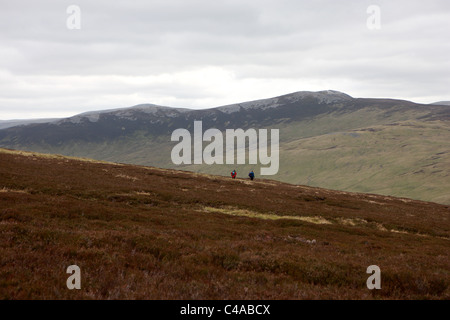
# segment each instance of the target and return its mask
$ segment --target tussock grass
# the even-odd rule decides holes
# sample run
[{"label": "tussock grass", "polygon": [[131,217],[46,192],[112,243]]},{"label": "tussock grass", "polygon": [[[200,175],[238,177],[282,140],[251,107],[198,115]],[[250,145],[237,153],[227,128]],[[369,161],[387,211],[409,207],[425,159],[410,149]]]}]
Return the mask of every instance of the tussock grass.
[{"label": "tussock grass", "polygon": [[119,174],[114,177],[117,177],[127,179],[134,181],[139,180],[139,178],[131,176],[130,176],[123,174]]},{"label": "tussock grass", "polygon": [[331,224],[332,222],[323,218],[319,216],[314,217],[302,216],[285,216],[273,214],[265,214],[252,211],[248,210],[239,209],[230,207],[226,208],[202,207],[202,211],[219,213],[236,216],[240,216],[254,218],[269,220],[277,220],[281,219],[296,220],[302,221],[315,224]]},{"label": "tussock grass", "polygon": [[29,191],[27,190],[25,190],[11,189],[9,188],[4,187],[0,189],[0,193],[22,193],[26,194],[29,193]]},{"label": "tussock grass", "polygon": [[[376,229],[385,232],[414,235],[423,237],[432,236],[430,235],[405,231],[407,230],[388,229],[380,223],[374,222],[369,222],[366,220],[358,218],[346,218],[326,219],[320,216],[305,216],[281,215],[270,213],[261,213],[253,211],[231,207],[220,208],[212,207],[203,207],[198,211],[207,212],[218,213],[235,216],[254,218],[268,220],[296,220],[314,224],[325,225],[337,224],[354,227],[364,227]],[[448,237],[440,237],[441,239],[450,240]],[[403,198],[399,200],[405,202]]]}]

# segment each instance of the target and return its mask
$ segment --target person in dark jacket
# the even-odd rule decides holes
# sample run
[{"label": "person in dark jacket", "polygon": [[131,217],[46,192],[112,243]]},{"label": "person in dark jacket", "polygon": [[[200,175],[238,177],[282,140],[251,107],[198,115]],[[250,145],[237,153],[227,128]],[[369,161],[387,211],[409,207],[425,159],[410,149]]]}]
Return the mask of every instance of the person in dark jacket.
[{"label": "person in dark jacket", "polygon": [[236,178],[237,174],[235,170],[234,169],[231,173],[231,176],[234,180]]},{"label": "person in dark jacket", "polygon": [[249,176],[252,181],[253,180],[255,176],[253,170],[249,173]]}]

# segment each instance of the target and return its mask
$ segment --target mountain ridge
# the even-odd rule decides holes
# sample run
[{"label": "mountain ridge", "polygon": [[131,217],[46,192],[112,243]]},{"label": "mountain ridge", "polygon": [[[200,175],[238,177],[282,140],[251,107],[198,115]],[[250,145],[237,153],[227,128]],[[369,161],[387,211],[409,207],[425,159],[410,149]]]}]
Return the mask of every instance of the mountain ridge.
[{"label": "mountain ridge", "polygon": [[[147,113],[155,113],[160,110],[181,112],[212,111],[218,110],[223,112],[230,113],[239,110],[239,107],[243,107],[244,109],[255,108],[263,106],[276,107],[278,106],[277,102],[284,99],[293,101],[295,102],[303,99],[310,98],[317,99],[319,103],[329,104],[341,101],[348,101],[361,98],[354,98],[347,94],[336,90],[324,90],[316,92],[310,91],[298,91],[273,97],[242,102],[207,108],[198,109],[194,108],[184,108],[158,105],[150,103],[144,103],[128,107],[122,107],[110,109],[86,111],[69,117],[48,119],[36,119],[37,123],[42,123],[45,121],[49,123],[64,121],[75,118],[88,118],[91,116],[96,117],[102,114],[106,114],[125,113],[131,111],[141,111]],[[35,119],[27,119],[25,120],[0,120],[0,122],[23,121],[26,125]],[[406,100],[392,99],[391,100],[396,101],[411,102]],[[366,99],[386,100],[387,99],[365,98]]]},{"label": "mountain ridge", "polygon": [[[14,126],[41,123],[59,123],[70,122],[79,123],[82,119],[86,119],[92,122],[96,122],[101,115],[105,115],[126,116],[133,112],[139,112],[153,114],[157,114],[158,112],[167,113],[166,115],[176,116],[177,113],[200,112],[209,112],[220,111],[226,113],[238,112],[240,108],[247,109],[258,109],[275,108],[286,104],[286,102],[297,102],[307,99],[316,99],[319,104],[333,104],[341,102],[348,102],[356,100],[361,101],[365,100],[375,102],[377,101],[382,102],[388,101],[400,103],[419,105],[425,105],[415,103],[411,101],[398,99],[374,98],[354,98],[347,94],[336,90],[324,90],[320,91],[298,91],[274,97],[229,104],[215,107],[199,109],[175,107],[158,105],[150,103],[144,103],[128,107],[122,107],[110,109],[86,111],[72,116],[63,118],[41,119],[11,120],[0,120],[0,130]],[[431,103],[427,106],[435,106],[447,105],[448,101]]]},{"label": "mountain ridge", "polygon": [[437,102],[431,103],[433,105],[443,105],[450,106],[450,101],[441,101]]}]

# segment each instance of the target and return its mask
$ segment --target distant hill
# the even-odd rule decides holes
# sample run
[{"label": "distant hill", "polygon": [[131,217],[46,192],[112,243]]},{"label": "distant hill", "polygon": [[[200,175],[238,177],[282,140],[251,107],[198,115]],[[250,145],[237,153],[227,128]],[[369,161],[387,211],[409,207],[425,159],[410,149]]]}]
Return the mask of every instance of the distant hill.
[{"label": "distant hill", "polygon": [[442,101],[433,103],[431,104],[435,105],[445,105],[450,106],[450,101]]},{"label": "distant hill", "polygon": [[0,129],[3,129],[11,127],[25,125],[35,123],[47,123],[58,120],[60,119],[57,119],[50,118],[48,119],[27,119],[7,120],[0,120]]},{"label": "distant hill", "polygon": [[[342,299],[450,299],[449,261],[450,211],[448,206],[402,198],[337,191],[294,185],[258,178],[254,181],[165,169],[110,163],[52,155],[0,149],[0,290],[0,299],[22,300],[61,299],[241,300]],[[81,269],[81,290],[68,290],[66,268],[75,264]],[[369,290],[365,283],[370,276],[366,271],[371,264],[381,268],[381,290]]]},{"label": "distant hill", "polygon": [[272,98],[240,103],[204,110],[194,110],[145,104],[128,108],[86,113],[52,122],[0,129],[0,147],[81,157],[117,162],[171,168],[224,175],[236,168],[240,177],[245,176],[250,169],[260,170],[256,165],[187,165],[177,166],[172,163],[170,153],[176,143],[170,141],[171,133],[178,128],[186,128],[192,132],[194,120],[202,120],[204,131],[208,128],[226,129],[271,128],[280,130],[280,169],[277,175],[270,177],[280,181],[347,191],[364,192],[406,197],[442,203],[450,203],[450,187],[449,183],[450,167],[450,110],[447,106],[418,104],[403,100],[354,98],[344,93],[329,90],[317,92],[302,91]]}]

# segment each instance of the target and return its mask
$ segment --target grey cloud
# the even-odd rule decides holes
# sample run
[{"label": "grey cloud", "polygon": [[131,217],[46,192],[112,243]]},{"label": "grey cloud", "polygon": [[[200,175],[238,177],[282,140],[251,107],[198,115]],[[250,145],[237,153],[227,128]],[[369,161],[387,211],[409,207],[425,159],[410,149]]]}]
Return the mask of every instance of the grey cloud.
[{"label": "grey cloud", "polygon": [[[72,113],[102,108],[127,106],[136,103],[173,103],[187,107],[211,107],[246,99],[260,98],[283,93],[282,88],[294,90],[334,89],[344,91],[353,96],[380,96],[428,101],[449,99],[447,87],[450,83],[450,3],[445,0],[415,1],[376,1],[381,8],[382,30],[372,31],[366,28],[367,8],[373,1],[300,1],[296,0],[228,1],[185,0],[153,1],[28,1],[0,1],[0,85],[5,89],[0,96],[0,120],[13,112],[18,116],[58,111]],[[81,30],[68,30],[65,25],[67,17],[66,9],[71,3],[81,7]],[[261,91],[265,96],[255,97]]]}]

